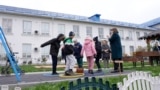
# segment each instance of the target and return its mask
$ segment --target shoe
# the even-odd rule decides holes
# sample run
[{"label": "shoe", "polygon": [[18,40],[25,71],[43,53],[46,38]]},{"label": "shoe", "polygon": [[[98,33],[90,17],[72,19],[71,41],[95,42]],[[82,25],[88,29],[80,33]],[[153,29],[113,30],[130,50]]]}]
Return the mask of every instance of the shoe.
[{"label": "shoe", "polygon": [[71,76],[70,72],[69,71],[68,69],[66,72],[65,70],[65,75],[67,76]]},{"label": "shoe", "polygon": [[54,73],[51,74],[53,75],[58,75],[58,73],[56,72]]},{"label": "shoe", "polygon": [[102,72],[102,69],[99,69],[96,71],[97,73]]},{"label": "shoe", "polygon": [[74,75],[74,73],[72,69],[69,69],[69,71],[70,75]]},{"label": "shoe", "polygon": [[111,71],[111,73],[118,73],[120,71],[117,70],[113,70],[115,71]]},{"label": "shoe", "polygon": [[94,70],[88,70],[89,75],[90,74],[94,74],[93,71]]}]

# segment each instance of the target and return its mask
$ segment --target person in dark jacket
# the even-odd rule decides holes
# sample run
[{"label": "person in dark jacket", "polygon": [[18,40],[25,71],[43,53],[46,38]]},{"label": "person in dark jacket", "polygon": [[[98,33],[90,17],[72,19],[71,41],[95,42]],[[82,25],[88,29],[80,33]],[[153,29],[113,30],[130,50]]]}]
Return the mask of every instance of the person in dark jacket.
[{"label": "person in dark jacket", "polygon": [[111,51],[107,41],[105,40],[103,40],[102,43],[102,59],[104,64],[104,68],[109,68],[109,64],[110,54]]},{"label": "person in dark jacket", "polygon": [[101,42],[98,41],[98,37],[94,37],[93,40],[95,42],[95,46],[97,54],[95,57],[96,60],[95,61],[96,64],[98,69],[97,72],[101,72],[102,71],[101,66],[99,60],[100,62],[101,57],[102,53],[101,55],[101,49],[102,51],[101,46]]},{"label": "person in dark jacket", "polygon": [[52,58],[52,75],[59,74],[56,72],[57,64],[57,58],[60,46],[60,42],[64,40],[65,39],[65,35],[64,34],[60,34],[56,37],[58,38],[54,38],[42,44],[41,43],[41,47],[46,47],[44,46],[50,45],[50,54]]},{"label": "person in dark jacket", "polygon": [[[110,72],[113,73],[119,72],[118,67],[119,69],[119,64],[114,62],[117,61],[122,60],[122,48],[120,36],[119,36],[117,28],[112,28],[110,31],[111,37],[109,38],[111,49],[112,54],[112,58],[114,65],[114,71]],[[121,72],[123,72],[123,65],[121,62],[120,67]]]},{"label": "person in dark jacket", "polygon": [[82,46],[77,40],[74,40],[74,55],[76,58],[78,66],[78,68],[82,68],[83,66],[83,62],[81,54]]}]

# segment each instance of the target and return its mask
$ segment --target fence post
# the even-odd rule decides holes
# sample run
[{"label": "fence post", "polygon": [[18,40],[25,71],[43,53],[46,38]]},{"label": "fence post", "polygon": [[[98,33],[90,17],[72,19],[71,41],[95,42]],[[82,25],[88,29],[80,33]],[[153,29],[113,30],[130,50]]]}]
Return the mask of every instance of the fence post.
[{"label": "fence post", "polygon": [[7,85],[1,85],[1,90],[9,90],[9,86]]},{"label": "fence post", "polygon": [[21,90],[21,87],[15,87],[14,90]]}]

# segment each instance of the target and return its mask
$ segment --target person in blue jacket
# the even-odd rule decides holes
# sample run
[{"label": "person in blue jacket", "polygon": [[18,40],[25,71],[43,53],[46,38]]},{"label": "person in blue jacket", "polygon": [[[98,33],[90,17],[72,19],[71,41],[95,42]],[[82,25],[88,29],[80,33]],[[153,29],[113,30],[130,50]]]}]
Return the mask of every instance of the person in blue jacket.
[{"label": "person in blue jacket", "polygon": [[74,55],[76,58],[78,66],[78,68],[82,68],[83,66],[83,60],[81,55],[82,45],[76,40],[74,40]]}]

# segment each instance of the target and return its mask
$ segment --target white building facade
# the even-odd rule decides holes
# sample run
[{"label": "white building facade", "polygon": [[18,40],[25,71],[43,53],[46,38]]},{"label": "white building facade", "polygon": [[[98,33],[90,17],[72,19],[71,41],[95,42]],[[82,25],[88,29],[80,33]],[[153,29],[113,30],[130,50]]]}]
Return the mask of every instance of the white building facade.
[{"label": "white building facade", "polygon": [[[49,53],[50,46],[45,47],[40,49],[40,45],[45,42],[51,39],[56,37],[60,33],[64,33],[68,38],[68,34],[71,30],[72,31],[76,33],[76,37],[75,37],[79,42],[83,44],[84,38],[88,35],[92,36],[93,37],[98,36],[100,40],[102,39],[106,39],[106,36],[109,35],[109,30],[114,27],[118,28],[119,33],[121,37],[123,52],[129,55],[136,50],[138,46],[142,46],[142,47],[146,46],[146,42],[143,40],[138,40],[139,37],[147,34],[155,30],[154,28],[147,27],[143,27],[139,25],[135,24],[120,22],[102,19],[99,18],[101,17],[95,17],[99,19],[98,20],[88,19],[88,17],[77,16],[73,15],[58,13],[48,12],[44,11],[32,10],[28,9],[20,8],[5,6],[0,5],[0,27],[2,27],[8,42],[13,52],[17,52],[19,53],[15,55],[21,64],[24,61],[31,61],[36,64],[40,59],[41,61],[42,57],[45,57],[49,60],[46,62],[50,63],[51,62],[50,58]],[[2,58],[4,54],[4,52],[3,47],[1,44],[0,49],[0,54]]]}]

